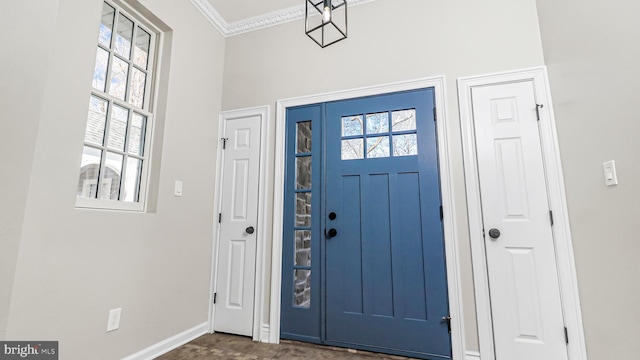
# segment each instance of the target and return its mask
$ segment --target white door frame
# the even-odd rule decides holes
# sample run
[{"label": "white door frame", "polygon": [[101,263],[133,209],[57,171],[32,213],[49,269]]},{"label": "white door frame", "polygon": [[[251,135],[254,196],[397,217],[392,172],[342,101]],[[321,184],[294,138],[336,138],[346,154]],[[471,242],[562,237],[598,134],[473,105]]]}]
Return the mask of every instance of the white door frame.
[{"label": "white door frame", "polygon": [[[270,106],[263,106],[237,110],[225,111],[220,114],[218,131],[219,139],[225,134],[227,121],[236,119],[260,116],[260,145],[259,168],[258,197],[258,215],[256,227],[256,258],[254,296],[253,327],[253,341],[268,341],[268,334],[261,330],[262,317],[265,307],[264,297],[266,281],[264,275],[267,271],[265,258],[266,254],[265,240],[266,214],[265,208],[267,191],[270,185],[266,174],[268,154],[267,139],[268,141]],[[223,184],[223,159],[224,153],[222,149],[223,141],[218,141],[215,200],[214,211],[214,244],[212,251],[212,260],[210,287],[209,316],[209,332],[214,333],[215,308],[213,301],[217,286],[217,272],[220,226],[217,215],[221,212],[222,198],[221,189]]]},{"label": "white door frame", "polygon": [[395,83],[282,100],[277,101],[276,117],[273,228],[272,243],[271,291],[270,312],[270,343],[278,343],[280,338],[280,316],[282,261],[282,233],[284,184],[286,113],[288,107],[319,103],[410,90],[433,87],[435,91],[440,177],[444,217],[443,221],[447,272],[449,303],[452,330],[451,334],[453,359],[464,359],[464,324],[462,312],[462,306],[455,213],[455,204],[452,186],[449,141],[447,132],[445,76],[432,77]]},{"label": "white door frame", "polygon": [[458,88],[466,189],[474,282],[481,360],[495,360],[495,354],[492,325],[489,288],[484,239],[482,235],[482,216],[475,141],[471,92],[472,88],[510,82],[525,81],[533,81],[536,101],[544,105],[540,110],[540,133],[549,199],[554,219],[553,231],[557,260],[564,320],[568,330],[568,352],[570,360],[583,360],[587,359],[577,280],[561,162],[546,67],[534,68],[501,73],[467,77],[458,79]]}]

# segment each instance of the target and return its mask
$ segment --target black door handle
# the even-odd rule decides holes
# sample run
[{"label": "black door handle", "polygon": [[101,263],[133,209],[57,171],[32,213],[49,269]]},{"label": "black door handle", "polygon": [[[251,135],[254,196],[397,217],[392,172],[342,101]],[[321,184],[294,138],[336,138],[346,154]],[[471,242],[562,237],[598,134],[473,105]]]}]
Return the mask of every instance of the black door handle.
[{"label": "black door handle", "polygon": [[489,230],[489,236],[494,239],[496,239],[500,237],[501,233],[499,229],[493,228]]},{"label": "black door handle", "polygon": [[332,228],[327,231],[326,229],[325,232],[325,236],[328,238],[332,238],[336,236],[337,234],[337,230],[333,228]]},{"label": "black door handle", "polygon": [[253,234],[255,230],[253,226],[250,226],[246,228],[245,231],[248,234]]}]

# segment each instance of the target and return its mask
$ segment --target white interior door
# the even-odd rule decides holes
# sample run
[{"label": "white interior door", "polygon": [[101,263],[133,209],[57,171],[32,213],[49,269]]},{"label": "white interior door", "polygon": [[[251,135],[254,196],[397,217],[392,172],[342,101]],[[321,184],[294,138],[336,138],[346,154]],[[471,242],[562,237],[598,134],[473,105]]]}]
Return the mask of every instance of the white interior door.
[{"label": "white interior door", "polygon": [[253,331],[253,322],[257,237],[257,233],[260,229],[257,224],[258,212],[258,197],[261,126],[260,115],[226,120],[224,139],[222,184],[217,276],[215,302],[214,331],[251,336]]},{"label": "white interior door", "polygon": [[534,87],[532,80],[472,88],[473,114],[483,220],[496,360],[535,360],[546,359],[561,360],[568,358],[553,235],[542,150],[539,133]]}]

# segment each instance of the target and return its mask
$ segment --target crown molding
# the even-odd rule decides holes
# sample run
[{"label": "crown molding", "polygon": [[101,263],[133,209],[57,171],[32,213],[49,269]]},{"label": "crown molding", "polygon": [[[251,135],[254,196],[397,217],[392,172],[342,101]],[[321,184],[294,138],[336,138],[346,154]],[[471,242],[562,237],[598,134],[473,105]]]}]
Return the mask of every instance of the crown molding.
[{"label": "crown molding", "polygon": [[[280,10],[254,17],[245,19],[231,23],[227,23],[222,17],[207,0],[189,0],[203,15],[224,37],[228,37],[269,27],[304,18],[305,12],[305,5],[300,5]],[[346,0],[349,6],[355,6],[375,1],[376,0]]]},{"label": "crown molding", "polygon": [[207,20],[209,20],[224,37],[228,37],[227,30],[228,25],[224,19],[220,15],[207,0],[189,0],[202,14]]},{"label": "crown molding", "polygon": [[245,19],[229,24],[226,30],[228,31],[228,36],[232,36],[261,29],[293,21],[304,17],[305,13],[304,6],[295,6],[292,7],[251,18]]}]

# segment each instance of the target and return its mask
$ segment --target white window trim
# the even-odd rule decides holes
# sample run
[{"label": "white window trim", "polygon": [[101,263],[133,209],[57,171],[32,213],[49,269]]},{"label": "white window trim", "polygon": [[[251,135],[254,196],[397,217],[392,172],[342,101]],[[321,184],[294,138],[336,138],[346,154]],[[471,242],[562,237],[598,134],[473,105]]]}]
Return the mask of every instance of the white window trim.
[{"label": "white window trim", "polygon": [[[159,94],[159,77],[161,73],[161,56],[165,37],[164,32],[152,23],[148,18],[125,2],[121,0],[102,0],[106,3],[115,8],[141,26],[151,35],[148,67],[147,74],[151,74],[151,78],[145,85],[145,95],[144,100],[145,108],[138,108],[110,95],[106,92],[96,91],[92,86],[89,95],[107,99],[111,104],[124,105],[130,110],[146,116],[146,123],[143,156],[143,165],[141,170],[138,202],[128,202],[120,200],[101,199],[76,196],[75,207],[79,209],[112,210],[145,212],[148,204],[149,186],[151,170],[153,142],[154,138],[155,120],[157,108],[157,101]],[[99,47],[98,40],[99,25],[96,31],[96,47]],[[108,72],[105,81],[108,81]],[[83,147],[86,144],[83,139]]]}]

